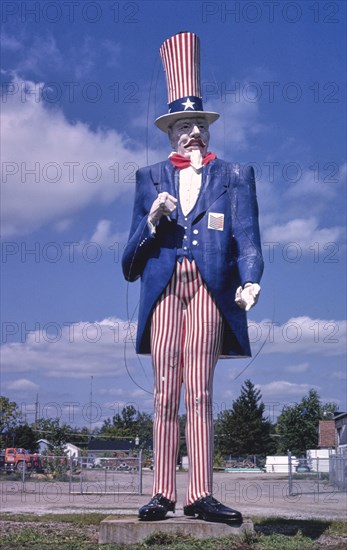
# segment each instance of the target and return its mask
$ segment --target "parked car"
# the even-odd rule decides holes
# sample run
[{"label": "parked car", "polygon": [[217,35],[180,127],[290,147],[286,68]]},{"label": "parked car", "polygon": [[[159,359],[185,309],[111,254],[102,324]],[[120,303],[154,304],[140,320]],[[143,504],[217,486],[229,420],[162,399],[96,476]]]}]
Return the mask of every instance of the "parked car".
[{"label": "parked car", "polygon": [[297,465],[296,468],[296,472],[299,473],[307,473],[311,471],[306,458],[300,458],[302,459],[297,459],[299,460]]}]

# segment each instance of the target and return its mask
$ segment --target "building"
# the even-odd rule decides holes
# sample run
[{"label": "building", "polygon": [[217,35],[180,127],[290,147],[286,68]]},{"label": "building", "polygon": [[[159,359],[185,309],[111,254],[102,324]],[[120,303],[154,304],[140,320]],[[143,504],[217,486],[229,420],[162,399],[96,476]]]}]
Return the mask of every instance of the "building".
[{"label": "building", "polygon": [[81,453],[81,449],[79,448],[75,445],[71,443],[67,443],[63,445],[64,454],[69,458],[76,458],[80,457]]},{"label": "building", "polygon": [[138,458],[136,458],[136,451],[139,449],[138,440],[136,437],[134,440],[127,440],[117,439],[113,440],[99,439],[91,439],[88,445],[88,452],[87,467],[96,466],[114,470],[130,471],[138,465]]},{"label": "building", "polygon": [[112,440],[108,439],[91,439],[88,445],[88,454],[100,455],[104,455],[105,452],[114,454],[114,456],[118,453],[126,452],[127,453],[132,450],[136,449],[136,444],[134,440],[128,440],[116,439]]},{"label": "building", "polygon": [[336,444],[335,429],[335,420],[319,420],[319,430],[318,447],[321,449],[335,449]]},{"label": "building", "polygon": [[338,455],[339,454],[347,456],[347,414],[346,412],[340,413],[336,415],[334,420],[335,426],[335,442]]},{"label": "building", "polygon": [[40,439],[37,441],[38,447],[38,453],[41,454],[46,454],[50,452],[53,452],[55,446],[46,439]]}]

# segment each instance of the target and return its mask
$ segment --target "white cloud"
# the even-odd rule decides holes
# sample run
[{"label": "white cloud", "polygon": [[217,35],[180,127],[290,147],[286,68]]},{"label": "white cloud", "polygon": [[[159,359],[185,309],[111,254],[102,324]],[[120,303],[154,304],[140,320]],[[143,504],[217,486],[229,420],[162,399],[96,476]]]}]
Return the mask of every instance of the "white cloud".
[{"label": "white cloud", "polygon": [[112,232],[111,228],[112,226],[112,221],[105,219],[99,221],[96,228],[89,241],[97,243],[103,247],[108,247],[113,245],[116,243],[122,243],[127,241],[128,235],[128,231],[122,233],[116,232]]},{"label": "white cloud", "polygon": [[345,354],[346,346],[346,331],[347,325],[346,320],[334,320],[314,319],[307,316],[301,316],[288,319],[286,323],[282,324],[269,320],[264,320],[260,323],[252,322],[249,323],[249,333],[251,342],[255,348],[266,342],[261,350],[261,354],[266,354],[281,353],[292,354],[296,353],[303,354],[319,354],[322,356],[336,356]]},{"label": "white cloud", "polygon": [[56,71],[61,70],[66,64],[65,57],[59,49],[55,37],[50,33],[46,33],[44,37],[42,34],[33,37],[29,34],[24,32],[21,38],[22,42],[20,47],[15,48],[20,51],[20,55],[17,58],[16,67],[18,72],[22,73],[29,72],[41,77],[46,73],[47,64],[54,66]]},{"label": "white cloud", "polygon": [[21,392],[33,391],[37,391],[38,390],[40,386],[34,383],[27,379],[23,378],[15,380],[16,381],[6,383],[5,386],[7,390],[11,390]]},{"label": "white cloud", "polygon": [[346,164],[339,166],[337,163],[331,162],[326,164],[314,163],[310,171],[302,170],[300,165],[297,170],[297,174],[300,175],[298,181],[288,187],[288,196],[296,199],[301,198],[305,195],[316,198],[320,196],[326,200],[333,198],[344,181],[346,176]]},{"label": "white cloud", "polygon": [[[260,164],[255,166],[257,183],[258,199],[260,208],[261,224],[265,240],[284,243],[293,242],[303,246],[307,253],[310,246],[324,245],[344,240],[345,231],[343,226],[345,218],[341,202],[337,198],[341,193],[342,185],[346,178],[346,163],[340,166],[336,163],[318,164],[319,171],[310,170],[298,162],[288,161],[283,161],[283,152],[279,152],[277,166],[274,161],[274,157],[270,157]],[[291,158],[302,158],[302,151],[291,150]],[[291,177],[298,177],[296,182],[289,181]],[[331,208],[334,208],[334,217],[331,216]],[[296,166],[293,170],[294,174],[291,173],[291,166]]]},{"label": "white cloud", "polygon": [[303,373],[308,371],[311,367],[310,363],[306,362],[305,362],[294,365],[290,365],[283,368],[284,371],[294,373]]},{"label": "white cloud", "polygon": [[336,371],[330,374],[333,379],[340,380],[347,380],[347,375],[346,371]]},{"label": "white cloud", "polygon": [[96,322],[82,322],[68,325],[55,323],[49,323],[35,331],[28,333],[24,342],[7,343],[2,346],[2,372],[12,374],[25,372],[40,373],[47,378],[67,378],[78,379],[93,375],[117,378],[134,372],[134,361],[136,357],[134,349],[134,341],[136,334],[136,324],[115,318],[109,318]]},{"label": "white cloud", "polygon": [[12,51],[17,51],[22,49],[22,44],[16,37],[8,35],[4,31],[0,37],[1,47],[4,52],[5,50]]},{"label": "white cloud", "polygon": [[124,391],[124,388],[117,387],[119,388],[115,388],[111,387],[113,388],[103,388],[98,391],[98,395],[102,396],[117,397],[117,398],[124,397],[125,389]]},{"label": "white cloud", "polygon": [[[16,69],[18,73],[25,74],[29,72],[40,78],[44,77],[53,65],[56,74],[68,74],[75,79],[80,79],[94,76],[101,63],[111,68],[117,67],[121,58],[121,44],[106,39],[99,41],[91,34],[81,39],[77,47],[64,43],[64,52],[53,33],[47,31],[34,35],[23,28],[17,36],[4,33],[1,42],[3,50],[16,52]],[[65,64],[68,58],[69,63]]]},{"label": "white cloud", "polygon": [[120,43],[116,43],[113,41],[107,39],[102,41],[100,45],[103,50],[104,50],[103,54],[106,59],[106,66],[113,68],[118,67],[121,57],[121,47]]},{"label": "white cloud", "polygon": [[289,397],[294,397],[299,400],[312,388],[318,390],[320,389],[320,387],[312,384],[301,384],[293,383],[286,381],[282,380],[278,380],[265,384],[257,384],[256,387],[261,391],[263,399],[279,399]]},{"label": "white cloud", "polygon": [[309,253],[310,247],[316,243],[322,246],[332,243],[336,244],[339,240],[343,233],[343,229],[339,227],[324,228],[320,229],[318,220],[313,217],[304,219],[302,218],[293,219],[283,224],[272,225],[264,230],[263,235],[263,243],[276,243],[283,244],[294,243],[302,249],[302,252]]},{"label": "white cloud", "polygon": [[[101,129],[93,131],[83,122],[70,123],[59,109],[48,109],[40,98],[40,84],[25,82],[26,89],[37,92],[36,97],[33,93],[25,94],[22,87],[23,83],[16,77],[12,83],[18,87],[16,93],[6,96],[6,100],[3,104],[2,123],[3,138],[2,143],[3,176],[2,189],[2,231],[5,236],[30,233],[48,223],[61,224],[92,203],[109,203],[133,188],[135,171],[138,167],[146,164],[147,152],[145,146],[134,148],[125,137],[113,130],[106,131]],[[159,151],[152,151],[150,155],[154,163],[164,157]]]},{"label": "white cloud", "polygon": [[212,101],[205,106],[205,110],[219,112],[221,116],[210,128],[211,137],[210,142],[210,149],[217,152],[218,156],[225,159],[231,159],[235,160],[235,152],[241,151],[245,149],[249,146],[250,140],[265,130],[265,126],[259,122],[259,105],[257,102],[251,103],[242,99],[238,102],[233,102],[217,103]]}]

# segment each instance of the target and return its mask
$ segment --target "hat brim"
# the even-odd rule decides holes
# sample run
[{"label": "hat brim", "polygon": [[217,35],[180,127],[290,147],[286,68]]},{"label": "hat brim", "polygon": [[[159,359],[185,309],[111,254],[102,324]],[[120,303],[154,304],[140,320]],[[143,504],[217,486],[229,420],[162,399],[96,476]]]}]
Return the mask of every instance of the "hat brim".
[{"label": "hat brim", "polygon": [[171,113],[158,117],[155,121],[156,126],[162,131],[167,133],[170,126],[180,119],[187,118],[203,118],[207,120],[208,124],[211,124],[217,120],[220,116],[219,114],[214,112],[200,111],[180,111],[175,113]]}]

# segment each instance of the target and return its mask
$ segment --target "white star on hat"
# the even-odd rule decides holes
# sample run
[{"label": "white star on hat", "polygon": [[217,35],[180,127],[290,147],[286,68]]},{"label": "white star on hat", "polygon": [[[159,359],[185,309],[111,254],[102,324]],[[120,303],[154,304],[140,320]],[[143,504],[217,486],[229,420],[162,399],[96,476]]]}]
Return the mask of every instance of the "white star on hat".
[{"label": "white star on hat", "polygon": [[189,108],[194,110],[193,105],[194,107],[195,102],[192,102],[189,97],[188,97],[186,101],[184,102],[182,102],[182,105],[185,107],[184,110],[190,109]]}]

